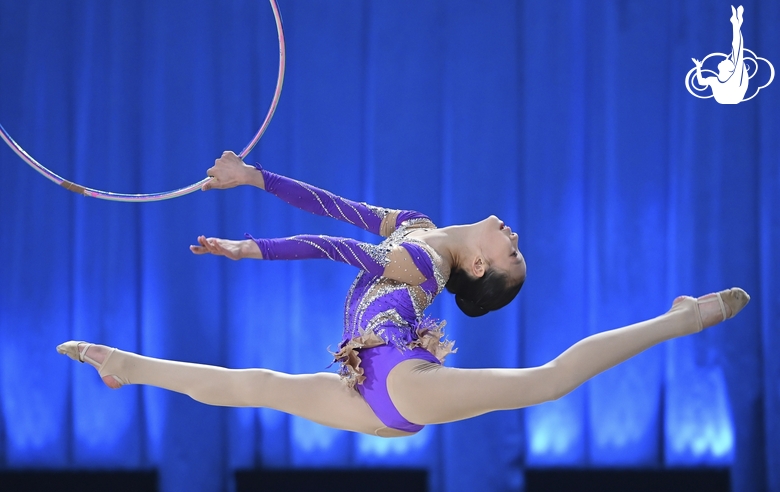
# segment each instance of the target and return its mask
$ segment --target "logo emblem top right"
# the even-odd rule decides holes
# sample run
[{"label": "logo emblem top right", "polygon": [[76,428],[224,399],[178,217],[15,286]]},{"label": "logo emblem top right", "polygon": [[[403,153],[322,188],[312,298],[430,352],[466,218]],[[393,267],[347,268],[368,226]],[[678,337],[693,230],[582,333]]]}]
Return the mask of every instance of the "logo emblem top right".
[{"label": "logo emblem top right", "polygon": [[[732,52],[728,55],[721,53],[711,53],[701,60],[692,59],[695,65],[686,75],[685,83],[688,91],[696,97],[704,99],[713,97],[719,104],[737,104],[751,99],[757,95],[759,91],[770,84],[774,77],[774,67],[767,59],[758,56],[753,52],[745,47],[741,31],[744,9],[742,5],[736,9],[732,6],[732,15],[730,19],[732,26]],[[753,80],[759,72],[763,73],[761,78]],[[705,67],[711,65],[714,69],[716,63],[717,71]],[[760,79],[767,80],[760,86]],[[764,73],[768,71],[768,78]]]}]

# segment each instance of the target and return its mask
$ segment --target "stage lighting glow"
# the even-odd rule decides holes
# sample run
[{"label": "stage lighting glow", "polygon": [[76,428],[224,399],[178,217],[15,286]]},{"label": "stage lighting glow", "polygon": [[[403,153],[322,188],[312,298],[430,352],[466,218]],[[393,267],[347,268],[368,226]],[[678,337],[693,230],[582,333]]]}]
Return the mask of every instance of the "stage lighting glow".
[{"label": "stage lighting glow", "polygon": [[340,432],[338,430],[326,427],[304,419],[296,417],[291,417],[291,422],[292,436],[294,443],[298,446],[300,450],[306,452],[320,450],[329,450]]},{"label": "stage lighting glow", "polygon": [[583,436],[581,408],[582,402],[580,398],[566,398],[562,399],[547,403],[537,407],[532,407],[527,410],[527,425],[529,441],[529,463],[552,464],[567,464],[580,462]]},{"label": "stage lighting glow", "polygon": [[669,352],[678,352],[678,356],[674,358],[674,365],[671,372],[672,378],[667,384],[669,389],[667,400],[665,433],[667,464],[681,465],[706,464],[727,465],[733,461],[734,436],[733,420],[723,371],[719,366],[709,364],[702,366],[697,364],[694,341],[685,339],[676,340]]}]

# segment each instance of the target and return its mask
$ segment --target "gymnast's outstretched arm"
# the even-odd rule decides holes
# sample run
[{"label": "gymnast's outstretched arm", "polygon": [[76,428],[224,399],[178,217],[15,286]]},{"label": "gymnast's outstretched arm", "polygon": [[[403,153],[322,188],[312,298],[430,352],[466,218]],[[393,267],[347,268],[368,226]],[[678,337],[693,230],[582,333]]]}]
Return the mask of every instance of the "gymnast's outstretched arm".
[{"label": "gymnast's outstretched arm", "polygon": [[231,151],[223,154],[207,172],[213,179],[203,186],[203,190],[231,188],[243,184],[249,184],[265,190],[297,208],[319,215],[331,217],[360,227],[370,232],[387,237],[404,221],[412,219],[428,219],[420,212],[396,210],[374,206],[349,200],[317,187],[264,170],[259,165],[255,167],[247,165]]},{"label": "gymnast's outstretched arm", "polygon": [[436,288],[432,262],[421,246],[413,243],[404,243],[400,246],[388,247],[358,241],[353,239],[320,235],[299,235],[291,237],[271,239],[253,238],[247,234],[248,239],[243,241],[228,240],[199,236],[198,245],[189,246],[194,254],[212,254],[236,260],[246,258],[273,260],[327,259],[352,265],[374,276],[382,276],[411,285],[422,285],[432,290]]}]

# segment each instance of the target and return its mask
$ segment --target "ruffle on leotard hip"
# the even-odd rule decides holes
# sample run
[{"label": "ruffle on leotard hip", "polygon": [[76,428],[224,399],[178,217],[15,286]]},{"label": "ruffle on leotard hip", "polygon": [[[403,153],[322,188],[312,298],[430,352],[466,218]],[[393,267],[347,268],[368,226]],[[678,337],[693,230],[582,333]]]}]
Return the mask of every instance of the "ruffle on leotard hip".
[{"label": "ruffle on leotard hip", "polygon": [[425,318],[418,323],[415,327],[415,332],[418,338],[408,345],[410,349],[418,346],[423,348],[428,351],[433,355],[443,364],[446,356],[457,351],[454,347],[455,341],[446,339],[442,340],[445,336],[444,329],[447,321],[430,318]]},{"label": "ruffle on leotard hip", "polygon": [[363,384],[365,379],[364,370],[361,366],[360,350],[387,344],[394,346],[400,350],[409,350],[419,346],[434,355],[443,364],[446,356],[457,351],[454,347],[455,341],[445,339],[444,327],[446,326],[446,321],[441,321],[430,318],[424,318],[411,327],[414,331],[415,336],[412,341],[404,345],[386,341],[374,332],[366,333],[350,340],[341,346],[338,352],[331,352],[334,357],[334,363],[340,363],[339,374],[349,387],[354,389],[357,384]]}]

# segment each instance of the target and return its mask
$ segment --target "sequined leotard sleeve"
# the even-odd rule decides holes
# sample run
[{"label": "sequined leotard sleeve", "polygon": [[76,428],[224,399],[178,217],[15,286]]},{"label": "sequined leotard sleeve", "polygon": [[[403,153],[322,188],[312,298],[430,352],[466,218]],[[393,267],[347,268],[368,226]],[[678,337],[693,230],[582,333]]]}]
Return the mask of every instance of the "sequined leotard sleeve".
[{"label": "sequined leotard sleeve", "polygon": [[433,270],[429,257],[420,245],[412,243],[402,243],[396,246],[370,244],[347,238],[318,235],[301,235],[285,238],[266,239],[253,237],[248,234],[246,236],[257,244],[264,259],[275,260],[326,259],[342,262],[356,267],[373,276],[382,276],[413,285],[418,285],[433,281]]},{"label": "sequined leotard sleeve", "polygon": [[402,222],[418,219],[428,219],[425,215],[418,212],[397,210],[374,206],[363,202],[358,202],[340,197],[332,193],[309,184],[270,172],[262,168],[259,164],[253,165],[262,173],[265,186],[265,190],[286,202],[298,208],[318,215],[330,217],[355,225],[373,233],[388,237]]}]

